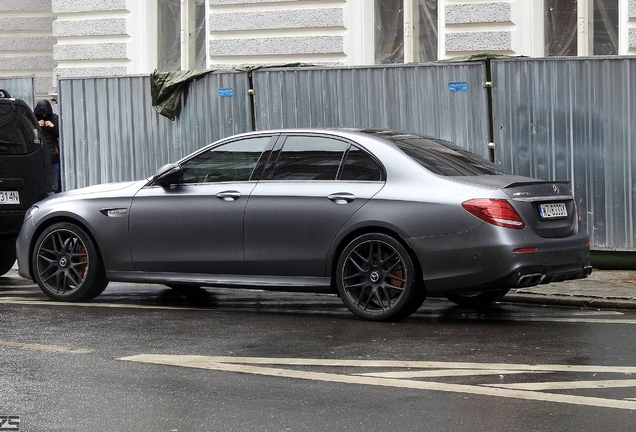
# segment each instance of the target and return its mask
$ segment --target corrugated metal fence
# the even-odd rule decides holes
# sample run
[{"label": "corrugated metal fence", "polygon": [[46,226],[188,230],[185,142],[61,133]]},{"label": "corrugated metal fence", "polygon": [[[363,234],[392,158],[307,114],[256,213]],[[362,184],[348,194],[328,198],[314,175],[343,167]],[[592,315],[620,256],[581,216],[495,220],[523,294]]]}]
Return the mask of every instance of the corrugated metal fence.
[{"label": "corrugated metal fence", "polygon": [[251,130],[250,106],[247,97],[217,97],[218,88],[234,88],[236,93],[246,96],[249,83],[244,73],[211,73],[191,84],[185,104],[177,120],[172,121],[157,114],[151,106],[150,77],[132,77],[60,79],[58,84],[61,126],[63,189],[67,190],[94,184],[115,181],[124,181],[149,177],[163,164],[176,161],[204,145],[222,137]]},{"label": "corrugated metal fence", "polygon": [[11,97],[24,100],[31,108],[35,108],[35,78],[33,77],[4,77],[0,78],[0,89],[4,89],[8,91]]},{"label": "corrugated metal fence", "polygon": [[[636,128],[632,118],[636,110],[634,94],[636,58],[592,58],[528,59],[498,60],[491,62],[493,125],[489,124],[488,92],[481,86],[487,79],[485,62],[345,68],[260,69],[251,72],[251,83],[256,95],[248,96],[250,81],[247,73],[212,73],[192,83],[183,110],[174,123],[155,113],[150,104],[149,77],[61,79],[59,85],[64,187],[68,189],[102,182],[143,178],[149,176],[162,164],[174,161],[218,138],[249,130],[285,127],[368,127],[397,129],[443,137],[484,156],[488,155],[489,128],[493,126],[496,161],[515,173],[549,180],[566,179],[573,184],[594,249],[635,250],[634,232],[636,181],[634,177]],[[220,90],[230,88],[232,96]]]},{"label": "corrugated metal fence", "polygon": [[439,64],[317,69],[268,69],[258,70],[253,73],[256,122],[258,129],[268,129],[284,127],[364,127],[394,129],[435,136],[452,141],[484,157],[488,156],[488,135],[487,94],[481,86],[486,79],[484,63],[458,63],[454,64]]},{"label": "corrugated metal fence", "polygon": [[509,170],[515,173],[549,180],[566,179],[571,180],[594,250],[635,250],[636,190],[636,58],[595,58],[521,59],[492,62],[493,98],[496,153],[498,160]]}]

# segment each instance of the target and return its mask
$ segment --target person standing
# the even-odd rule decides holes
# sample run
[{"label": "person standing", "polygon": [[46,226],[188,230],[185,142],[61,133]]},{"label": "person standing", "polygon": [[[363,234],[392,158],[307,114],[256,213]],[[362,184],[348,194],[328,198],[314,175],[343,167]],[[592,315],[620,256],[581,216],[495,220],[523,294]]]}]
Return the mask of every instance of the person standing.
[{"label": "person standing", "polygon": [[39,122],[46,143],[48,147],[51,165],[51,173],[52,189],[54,193],[59,193],[61,189],[60,162],[59,135],[59,125],[58,116],[54,113],[51,105],[48,100],[43,99],[38,102],[34,110],[34,113]]}]

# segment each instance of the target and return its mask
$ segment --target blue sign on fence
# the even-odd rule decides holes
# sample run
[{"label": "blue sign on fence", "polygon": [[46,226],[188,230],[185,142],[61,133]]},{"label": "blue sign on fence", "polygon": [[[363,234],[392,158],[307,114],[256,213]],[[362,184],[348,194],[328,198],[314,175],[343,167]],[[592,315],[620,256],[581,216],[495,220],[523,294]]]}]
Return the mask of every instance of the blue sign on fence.
[{"label": "blue sign on fence", "polygon": [[467,91],[467,82],[449,82],[448,85],[448,89],[453,92],[456,91]]},{"label": "blue sign on fence", "polygon": [[218,92],[219,97],[232,97],[234,94],[234,89],[232,88],[220,88],[219,87]]}]

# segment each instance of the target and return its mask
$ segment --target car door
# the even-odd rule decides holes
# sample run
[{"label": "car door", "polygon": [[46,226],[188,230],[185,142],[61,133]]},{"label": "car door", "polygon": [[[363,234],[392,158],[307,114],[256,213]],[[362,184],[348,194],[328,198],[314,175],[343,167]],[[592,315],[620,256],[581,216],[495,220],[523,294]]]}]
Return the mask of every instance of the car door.
[{"label": "car door", "polygon": [[327,255],[331,244],[344,223],[374,195],[384,186],[384,173],[380,164],[370,155],[347,141],[328,136],[312,135],[287,135],[281,148],[275,148],[270,159],[276,162],[255,187],[248,202],[245,221],[245,251],[248,270],[256,275],[297,276],[325,276]]},{"label": "car door", "polygon": [[136,271],[223,274],[243,274],[247,271],[244,263],[243,222],[245,209],[249,196],[257,182],[254,173],[259,161],[270,143],[276,141],[272,134],[241,139],[220,145],[199,153],[182,163],[183,176],[177,183],[169,186],[146,186],[134,197],[130,214],[130,233],[133,264]]}]

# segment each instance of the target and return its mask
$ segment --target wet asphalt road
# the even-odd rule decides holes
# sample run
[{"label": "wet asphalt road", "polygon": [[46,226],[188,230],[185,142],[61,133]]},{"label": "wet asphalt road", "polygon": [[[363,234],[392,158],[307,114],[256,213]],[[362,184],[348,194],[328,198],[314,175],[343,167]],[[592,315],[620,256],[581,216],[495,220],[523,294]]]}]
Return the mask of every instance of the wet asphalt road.
[{"label": "wet asphalt road", "polygon": [[47,300],[31,282],[13,277],[0,278],[0,424],[4,415],[20,415],[20,431],[564,431],[634,431],[636,408],[636,313],[599,310],[516,305],[504,302],[480,313],[462,309],[439,299],[427,300],[419,312],[400,323],[369,323],[356,318],[333,296],[216,289],[185,295],[160,286],[113,284],[90,304],[60,304]]}]

